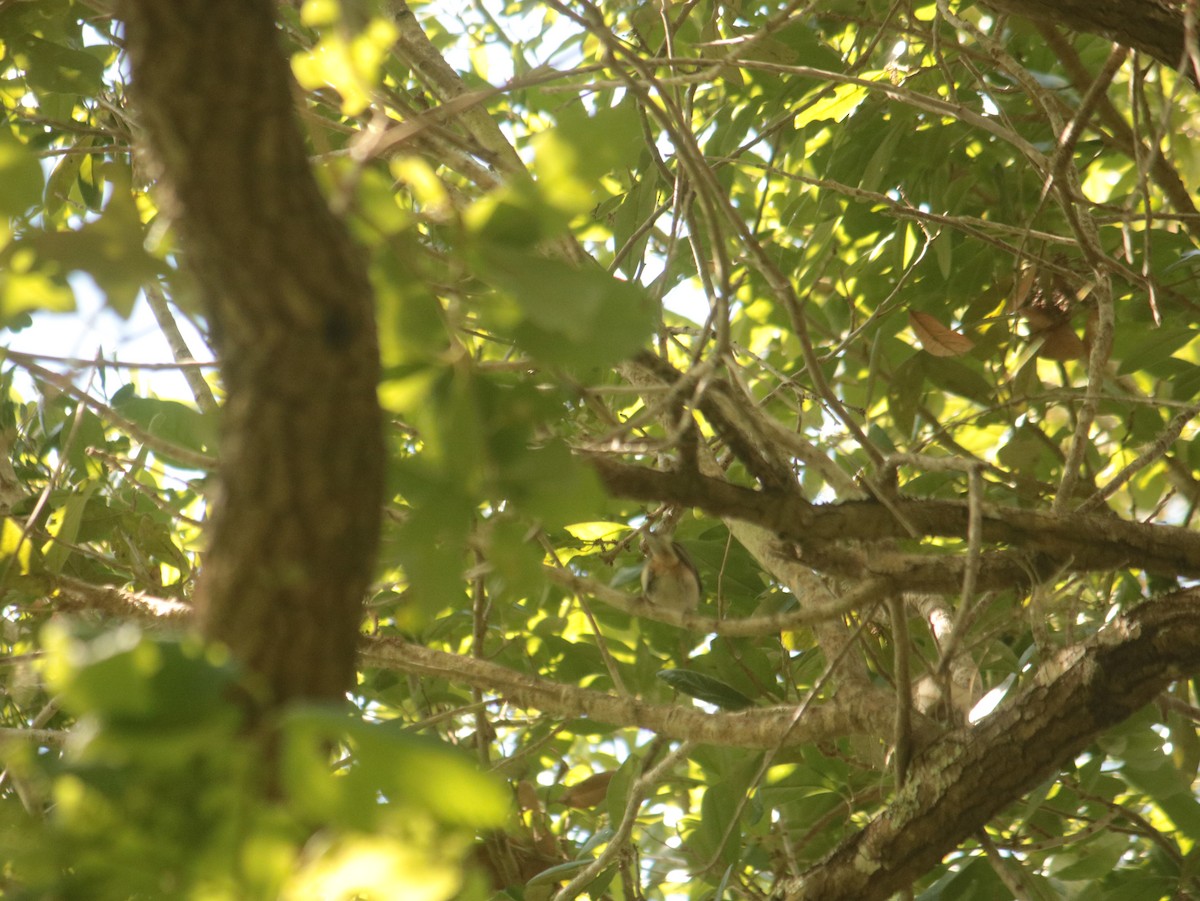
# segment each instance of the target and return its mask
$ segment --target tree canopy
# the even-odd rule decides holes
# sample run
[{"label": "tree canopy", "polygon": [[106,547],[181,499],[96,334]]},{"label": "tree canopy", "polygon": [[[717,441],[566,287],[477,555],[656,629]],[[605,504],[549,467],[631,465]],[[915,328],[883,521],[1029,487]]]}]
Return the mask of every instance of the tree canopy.
[{"label": "tree canopy", "polygon": [[[1200,598],[1197,288],[1200,58],[1186,5],[1172,0],[752,3],[745,0],[488,2],[192,0],[0,0],[0,328],[44,329],[91,291],[122,318],[152,312],[190,392],[168,397],[157,370],[111,352],[90,361],[4,350],[0,370],[0,584],[5,655],[0,809],[5,897],[687,899],[1154,899],[1198,894]],[[698,610],[670,609],[641,594],[649,535],[676,540],[703,584]],[[186,319],[207,345],[188,348],[178,324]]]}]

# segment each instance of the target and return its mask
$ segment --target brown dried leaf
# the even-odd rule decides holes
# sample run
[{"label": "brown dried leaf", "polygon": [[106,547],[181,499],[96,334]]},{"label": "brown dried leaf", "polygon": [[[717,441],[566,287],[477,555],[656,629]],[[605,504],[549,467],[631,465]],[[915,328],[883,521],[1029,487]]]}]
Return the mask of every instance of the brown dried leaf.
[{"label": "brown dried leaf", "polygon": [[949,357],[958,356],[968,352],[974,347],[974,342],[966,336],[945,326],[934,317],[923,312],[909,311],[909,323],[925,351],[936,357]]},{"label": "brown dried leaf", "polygon": [[1044,339],[1041,347],[1038,352],[1039,356],[1045,359],[1060,361],[1083,359],[1086,355],[1087,351],[1084,344],[1072,327],[1068,320],[1054,327],[1037,334]]},{"label": "brown dried leaf", "polygon": [[1022,309],[1026,305],[1038,274],[1036,267],[1030,266],[1021,272],[1015,283],[1011,301],[1011,308],[1014,312]]},{"label": "brown dried leaf", "polygon": [[519,807],[523,810],[532,811],[541,813],[541,806],[534,784],[527,780],[521,780],[517,785],[516,793]]},{"label": "brown dried leaf", "polygon": [[562,803],[568,807],[581,808],[590,808],[599,804],[605,799],[609,784],[613,778],[614,772],[601,772],[568,787],[561,797]]}]

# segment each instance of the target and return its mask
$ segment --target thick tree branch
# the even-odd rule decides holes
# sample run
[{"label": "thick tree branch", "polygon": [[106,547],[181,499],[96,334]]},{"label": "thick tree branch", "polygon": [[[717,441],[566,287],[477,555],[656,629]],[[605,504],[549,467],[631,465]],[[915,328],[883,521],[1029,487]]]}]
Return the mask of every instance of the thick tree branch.
[{"label": "thick tree branch", "polygon": [[[847,542],[873,542],[910,537],[891,511],[897,511],[923,536],[967,539],[970,507],[964,502],[896,498],[889,509],[873,500],[814,506],[791,494],[756,490],[695,473],[665,472],[590,454],[590,461],[612,495],[641,501],[656,500],[698,508],[710,514],[753,522],[800,546],[805,563],[843,573],[847,568],[876,575],[891,575],[906,588],[934,590],[928,579],[905,580],[912,574],[906,567],[920,563],[909,555],[890,565],[872,563],[869,555],[847,549]],[[1062,515],[984,504],[982,520],[982,541],[1025,552],[1025,562],[1011,554],[1004,559],[1006,571],[1016,576],[1024,566],[1025,580],[1046,565],[1073,571],[1109,571],[1128,567],[1169,575],[1200,577],[1200,533],[1167,525],[1135,523],[1100,514],[1072,514]],[[980,586],[987,585],[992,575],[985,557],[980,570]],[[933,556],[929,565],[944,566],[948,561]]]},{"label": "thick tree branch", "polygon": [[1027,687],[978,724],[943,735],[914,760],[909,781],[886,811],[787,889],[789,899],[868,901],[887,898],[923,873],[1006,806],[1051,775],[1107,729],[1117,725],[1153,699],[1174,680],[1200,672],[1200,591],[1192,590],[1152,601],[1115,620],[1086,643],[1066,649],[1044,664]]},{"label": "thick tree branch", "polygon": [[192,618],[192,607],[176,600],[155,597],[142,593],[125,591],[113,586],[96,585],[61,574],[53,580],[54,595],[48,603],[56,613],[79,612],[98,613],[125,621],[132,619],[146,623],[155,628],[185,628]]}]

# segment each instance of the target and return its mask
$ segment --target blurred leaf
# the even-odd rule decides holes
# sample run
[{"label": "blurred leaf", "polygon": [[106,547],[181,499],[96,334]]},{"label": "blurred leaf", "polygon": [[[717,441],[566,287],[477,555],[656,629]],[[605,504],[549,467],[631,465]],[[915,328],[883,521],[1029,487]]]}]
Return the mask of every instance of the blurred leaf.
[{"label": "blurred leaf", "polygon": [[535,171],[544,196],[549,203],[569,214],[587,213],[598,201],[597,186],[603,176],[615,170],[633,166],[642,151],[640,119],[635,105],[624,103],[590,113],[569,106],[559,118],[558,127],[541,132],[533,141],[536,157]]},{"label": "blurred leaf", "polygon": [[138,397],[130,391],[113,397],[113,407],[151,435],[167,443],[188,450],[199,452],[209,451],[215,446],[216,432],[215,417],[178,402],[146,397]]},{"label": "blurred leaf", "polygon": [[596,473],[559,441],[540,447],[526,449],[503,469],[497,486],[504,496],[509,497],[519,510],[550,527],[556,527],[570,522],[579,510],[593,508],[602,502],[604,493]]},{"label": "blurred leaf", "polygon": [[649,337],[655,324],[653,308],[641,287],[617,280],[592,264],[579,268],[561,261],[514,250],[501,252],[498,248],[480,247],[477,267],[482,277],[508,294],[521,310],[521,320],[509,331],[520,347],[541,361],[579,368],[605,367],[632,355]]},{"label": "blurred leaf", "polygon": [[385,368],[433,360],[443,351],[449,339],[438,300],[423,281],[414,278],[411,271],[414,265],[411,258],[406,259],[390,245],[386,252],[377,253],[372,260],[370,275],[376,292],[382,361]]},{"label": "blurred leaf", "polygon": [[143,247],[143,229],[138,211],[127,189],[114,188],[112,195],[100,218],[73,230],[31,233],[17,241],[11,250],[16,253],[26,248],[34,250],[41,260],[54,262],[64,271],[84,271],[92,275],[107,295],[109,304],[120,316],[129,317],[134,301],[144,284],[153,279],[163,270],[161,264],[146,253]]},{"label": "blurred leaf", "polygon": [[14,42],[11,50],[17,62],[26,72],[30,85],[40,91],[89,95],[101,90],[103,67],[101,60],[92,54],[47,41],[32,33],[19,36]]},{"label": "blurred leaf", "polygon": [[[470,232],[502,254],[507,248],[518,249],[533,248],[537,243],[560,233],[567,227],[569,216],[550,204],[531,180],[517,179],[475,201],[466,211],[463,218]],[[546,263],[546,258],[536,258]]]},{"label": "blurred leaf", "polygon": [[[493,777],[479,771],[471,759],[449,745],[399,730],[393,725],[373,723],[347,717],[337,709],[310,708],[292,710],[285,722],[284,773],[295,803],[319,821],[335,816],[336,821],[368,829],[386,809],[377,806],[377,798],[426,811],[449,825],[491,828],[502,826],[510,814],[511,800],[507,787]],[[327,770],[327,748],[334,742],[348,742],[355,759],[340,775]]]},{"label": "blurred leaf", "polygon": [[461,897],[462,879],[462,842],[421,840],[419,818],[414,818],[413,835],[402,836],[380,835],[348,835],[337,840],[315,841],[305,864],[294,873],[283,896],[290,901],[325,901],[329,899],[356,899],[360,898],[403,899],[407,901],[441,901]]},{"label": "blurred leaf", "polygon": [[348,115],[358,115],[370,104],[370,94],[380,80],[382,65],[386,55],[399,35],[394,23],[381,17],[373,18],[358,34],[349,34],[340,29],[332,29],[323,33],[316,46],[306,52],[296,53],[292,58],[292,69],[298,83],[304,88],[313,89],[328,85],[338,91],[342,98],[342,112]]},{"label": "blurred leaf", "polygon": [[43,175],[37,159],[27,146],[12,138],[11,133],[0,133],[0,216],[20,216],[41,199],[43,188]]},{"label": "blurred leaf", "polygon": [[233,669],[226,663],[216,663],[197,641],[153,641],[132,624],[92,635],[53,623],[46,628],[42,639],[47,655],[42,665],[46,680],[62,698],[64,704],[79,714],[96,718],[118,737],[127,729],[131,741],[147,742],[156,731],[163,739],[171,729],[204,730],[215,721],[234,722],[239,711],[226,700],[233,683]]}]

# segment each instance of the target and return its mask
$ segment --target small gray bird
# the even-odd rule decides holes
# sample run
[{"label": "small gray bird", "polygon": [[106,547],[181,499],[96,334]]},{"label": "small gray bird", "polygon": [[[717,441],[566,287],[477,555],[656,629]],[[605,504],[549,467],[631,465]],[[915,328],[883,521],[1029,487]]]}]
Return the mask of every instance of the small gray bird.
[{"label": "small gray bird", "polygon": [[682,546],[668,537],[648,532],[644,537],[643,547],[648,557],[640,576],[644,595],[655,605],[684,612],[694,612],[699,605],[702,594],[702,585],[697,569]]}]

